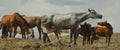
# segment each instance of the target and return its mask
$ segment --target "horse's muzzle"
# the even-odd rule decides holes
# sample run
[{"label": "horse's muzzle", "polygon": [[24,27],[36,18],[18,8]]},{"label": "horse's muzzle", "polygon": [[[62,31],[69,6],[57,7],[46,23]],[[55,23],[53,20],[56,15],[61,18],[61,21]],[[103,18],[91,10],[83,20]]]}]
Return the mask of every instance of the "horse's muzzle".
[{"label": "horse's muzzle", "polygon": [[99,17],[101,20],[103,16],[101,15],[99,15]]}]

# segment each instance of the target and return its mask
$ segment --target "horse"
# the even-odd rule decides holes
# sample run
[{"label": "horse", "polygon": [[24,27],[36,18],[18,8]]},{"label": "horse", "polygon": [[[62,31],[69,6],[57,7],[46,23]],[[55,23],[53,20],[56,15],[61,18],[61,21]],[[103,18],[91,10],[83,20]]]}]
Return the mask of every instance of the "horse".
[{"label": "horse", "polygon": [[[76,44],[76,27],[81,23],[86,20],[90,18],[95,19],[101,19],[102,17],[102,15],[97,13],[96,11],[92,9],[88,9],[88,11],[80,13],[75,13],[61,14],[55,14],[48,16],[50,15],[46,16],[48,15],[43,16],[41,21],[42,21],[41,23],[41,27],[45,27],[41,29],[43,29],[43,32],[50,33],[45,31],[47,30],[50,31],[50,27],[51,29],[53,25],[57,27],[55,28],[59,30],[64,29],[71,29],[70,34],[70,43],[72,43],[72,38],[74,34],[74,44]],[[44,32],[44,28],[46,28],[45,30]]]},{"label": "horse", "polygon": [[[29,35],[28,27],[28,23],[26,21],[19,13],[16,12],[10,15],[4,15],[1,21],[2,25],[2,38],[6,38],[9,31],[10,31],[10,34],[13,32],[15,33],[17,26],[19,26],[22,32],[22,38],[26,38],[25,35],[25,30]],[[13,30],[14,28],[14,31]],[[15,36],[15,35],[14,34],[14,36]]]},{"label": "horse", "polygon": [[110,40],[113,33],[113,28],[111,24],[106,21],[102,21],[104,22],[98,22],[97,24],[101,26],[102,27],[95,26],[97,27],[93,27],[94,31],[94,32],[97,36],[106,37],[106,42],[109,47]]},{"label": "horse", "polygon": [[[77,27],[77,34],[79,34],[83,36],[83,45],[87,42],[87,44],[88,44],[92,43],[90,42],[91,36],[92,31],[91,33],[92,29],[92,28],[91,24],[85,22],[83,25],[79,25],[82,27]],[[77,36],[78,38],[78,35]],[[86,41],[86,40],[87,40],[87,41]]]},{"label": "horse", "polygon": [[[29,28],[32,28],[37,27],[39,34],[39,39],[41,39],[41,32],[44,33],[41,28],[41,17],[37,16],[27,16],[23,15],[23,17],[27,22],[29,26]],[[46,35],[48,43],[49,41],[50,43],[50,40],[48,36],[49,35]]]},{"label": "horse", "polygon": [[[41,32],[43,33],[42,29],[41,29],[41,18],[39,16],[23,16],[24,19],[27,21],[28,24],[29,24],[29,28],[33,28],[37,26],[37,28],[39,32],[39,39],[41,39]],[[48,41],[50,41],[49,38],[48,38]],[[48,37],[48,36],[47,36]]]}]

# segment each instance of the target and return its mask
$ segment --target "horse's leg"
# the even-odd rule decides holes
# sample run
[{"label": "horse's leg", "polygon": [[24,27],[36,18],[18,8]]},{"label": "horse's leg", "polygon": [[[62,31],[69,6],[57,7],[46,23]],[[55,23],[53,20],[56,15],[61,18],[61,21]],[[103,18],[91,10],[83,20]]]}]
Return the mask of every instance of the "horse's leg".
[{"label": "horse's leg", "polygon": [[15,38],[17,31],[16,33],[17,26],[15,26],[14,29],[14,33],[13,37]]},{"label": "horse's leg", "polygon": [[108,36],[106,36],[106,44],[108,41]]},{"label": "horse's leg", "polygon": [[5,38],[9,37],[8,36],[8,33],[9,29],[8,26],[5,34]]},{"label": "horse's leg", "polygon": [[87,44],[90,44],[90,35],[87,35]]},{"label": "horse's leg", "polygon": [[93,36],[91,36],[90,40],[90,44],[93,44]]},{"label": "horse's leg", "polygon": [[32,29],[32,38],[35,38],[34,31]]},{"label": "horse's leg", "polygon": [[2,29],[2,34],[1,38],[3,39],[5,36],[6,27],[4,26]]},{"label": "horse's leg", "polygon": [[54,32],[58,40],[59,40],[59,36],[57,31]]},{"label": "horse's leg", "polygon": [[74,30],[74,44],[78,44],[76,43],[77,35],[76,30]]},{"label": "horse's leg", "polygon": [[87,36],[83,35],[83,47],[86,41],[86,37]]},{"label": "horse's leg", "polygon": [[45,40],[47,37],[47,42],[51,42],[46,32],[45,34],[42,30],[41,28],[42,35],[43,33],[43,39],[45,35]]},{"label": "horse's leg", "polygon": [[43,42],[46,43],[46,39],[47,33],[43,33]]},{"label": "horse's leg", "polygon": [[39,39],[41,39],[41,30],[40,26],[37,26],[37,28],[39,32]]},{"label": "horse's leg", "polygon": [[50,39],[46,33],[47,42],[51,42]]},{"label": "horse's leg", "polygon": [[57,38],[58,41],[57,41],[61,46],[62,44],[60,40],[61,40],[60,32],[57,28],[55,32],[54,30],[54,32],[57,37]]},{"label": "horse's leg", "polygon": [[10,32],[9,36],[11,39],[12,35],[12,28],[10,28],[9,32]]},{"label": "horse's leg", "polygon": [[77,39],[80,33],[76,33],[76,39]]},{"label": "horse's leg", "polygon": [[26,38],[25,35],[25,30],[21,27],[20,27],[22,34],[22,38],[26,39],[24,38]]},{"label": "horse's leg", "polygon": [[108,47],[110,42],[111,37],[110,35],[108,41]]},{"label": "horse's leg", "polygon": [[72,43],[73,31],[73,29],[71,29],[70,32],[70,42],[68,43]]},{"label": "horse's leg", "polygon": [[93,39],[94,41],[95,34],[91,34],[90,39],[90,44],[93,44]]},{"label": "horse's leg", "polygon": [[27,35],[27,39],[31,39],[30,38],[32,34],[32,32],[31,34],[28,28],[26,28],[25,31]]},{"label": "horse's leg", "polygon": [[79,34],[83,33],[82,32],[81,29],[80,31],[76,31],[76,38],[78,38]]},{"label": "horse's leg", "polygon": [[7,39],[8,33],[8,29],[9,31],[8,26],[6,26],[3,34],[5,39],[6,37]]}]

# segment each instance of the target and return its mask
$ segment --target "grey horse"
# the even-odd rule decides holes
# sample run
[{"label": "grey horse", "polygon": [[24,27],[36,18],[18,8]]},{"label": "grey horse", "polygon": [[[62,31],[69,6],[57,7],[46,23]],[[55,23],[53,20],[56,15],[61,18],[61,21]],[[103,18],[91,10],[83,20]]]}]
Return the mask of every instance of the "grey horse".
[{"label": "grey horse", "polygon": [[51,28],[53,29],[52,26],[53,28],[53,24],[58,30],[67,29],[71,29],[70,32],[70,43],[72,43],[72,38],[74,34],[74,44],[76,44],[76,37],[77,39],[76,34],[76,27],[81,23],[86,20],[90,18],[95,19],[101,19],[102,17],[102,15],[98,13],[94,10],[92,9],[88,9],[88,11],[80,13],[75,13],[61,14],[55,14],[48,16],[46,15],[42,17],[41,22],[41,28],[44,30],[42,31],[48,33],[52,31]]}]

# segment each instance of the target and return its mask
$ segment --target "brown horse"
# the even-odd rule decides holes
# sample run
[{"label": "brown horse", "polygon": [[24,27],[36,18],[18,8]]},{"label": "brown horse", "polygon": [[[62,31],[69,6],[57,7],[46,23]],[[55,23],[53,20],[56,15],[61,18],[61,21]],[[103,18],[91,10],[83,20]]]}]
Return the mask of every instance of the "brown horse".
[{"label": "brown horse", "polygon": [[[29,28],[29,30],[30,34],[27,34],[27,37],[34,38],[34,32],[32,28]],[[17,27],[16,33],[22,34],[20,27]],[[3,26],[3,25],[0,20],[0,30]],[[11,32],[9,36],[10,38],[12,36]],[[10,30],[8,31],[10,32]],[[15,35],[16,35],[16,34],[15,33]]]},{"label": "brown horse", "polygon": [[106,21],[102,22],[98,22],[97,24],[103,27],[93,27],[94,31],[95,34],[102,37],[106,37],[106,44],[107,42],[109,47],[110,40],[113,33],[113,27],[110,25],[112,24],[110,24]]},{"label": "brown horse", "polygon": [[[18,13],[14,13],[11,15],[7,15],[3,16],[2,21],[1,19],[2,27],[2,38],[6,38],[9,31],[10,31],[10,35],[13,31],[15,34],[15,32],[18,25],[22,31],[22,38],[25,38],[25,31],[29,34],[28,28],[28,24],[24,18]],[[14,31],[13,30],[14,28]],[[15,36],[15,35],[14,34],[14,36]]]},{"label": "brown horse", "polygon": [[[29,26],[29,28],[32,28],[37,27],[37,28],[39,32],[39,39],[41,39],[41,31],[43,33],[42,29],[41,28],[41,18],[38,16],[23,16],[23,17],[27,22]],[[47,34],[48,41],[50,41],[48,36]]]}]

